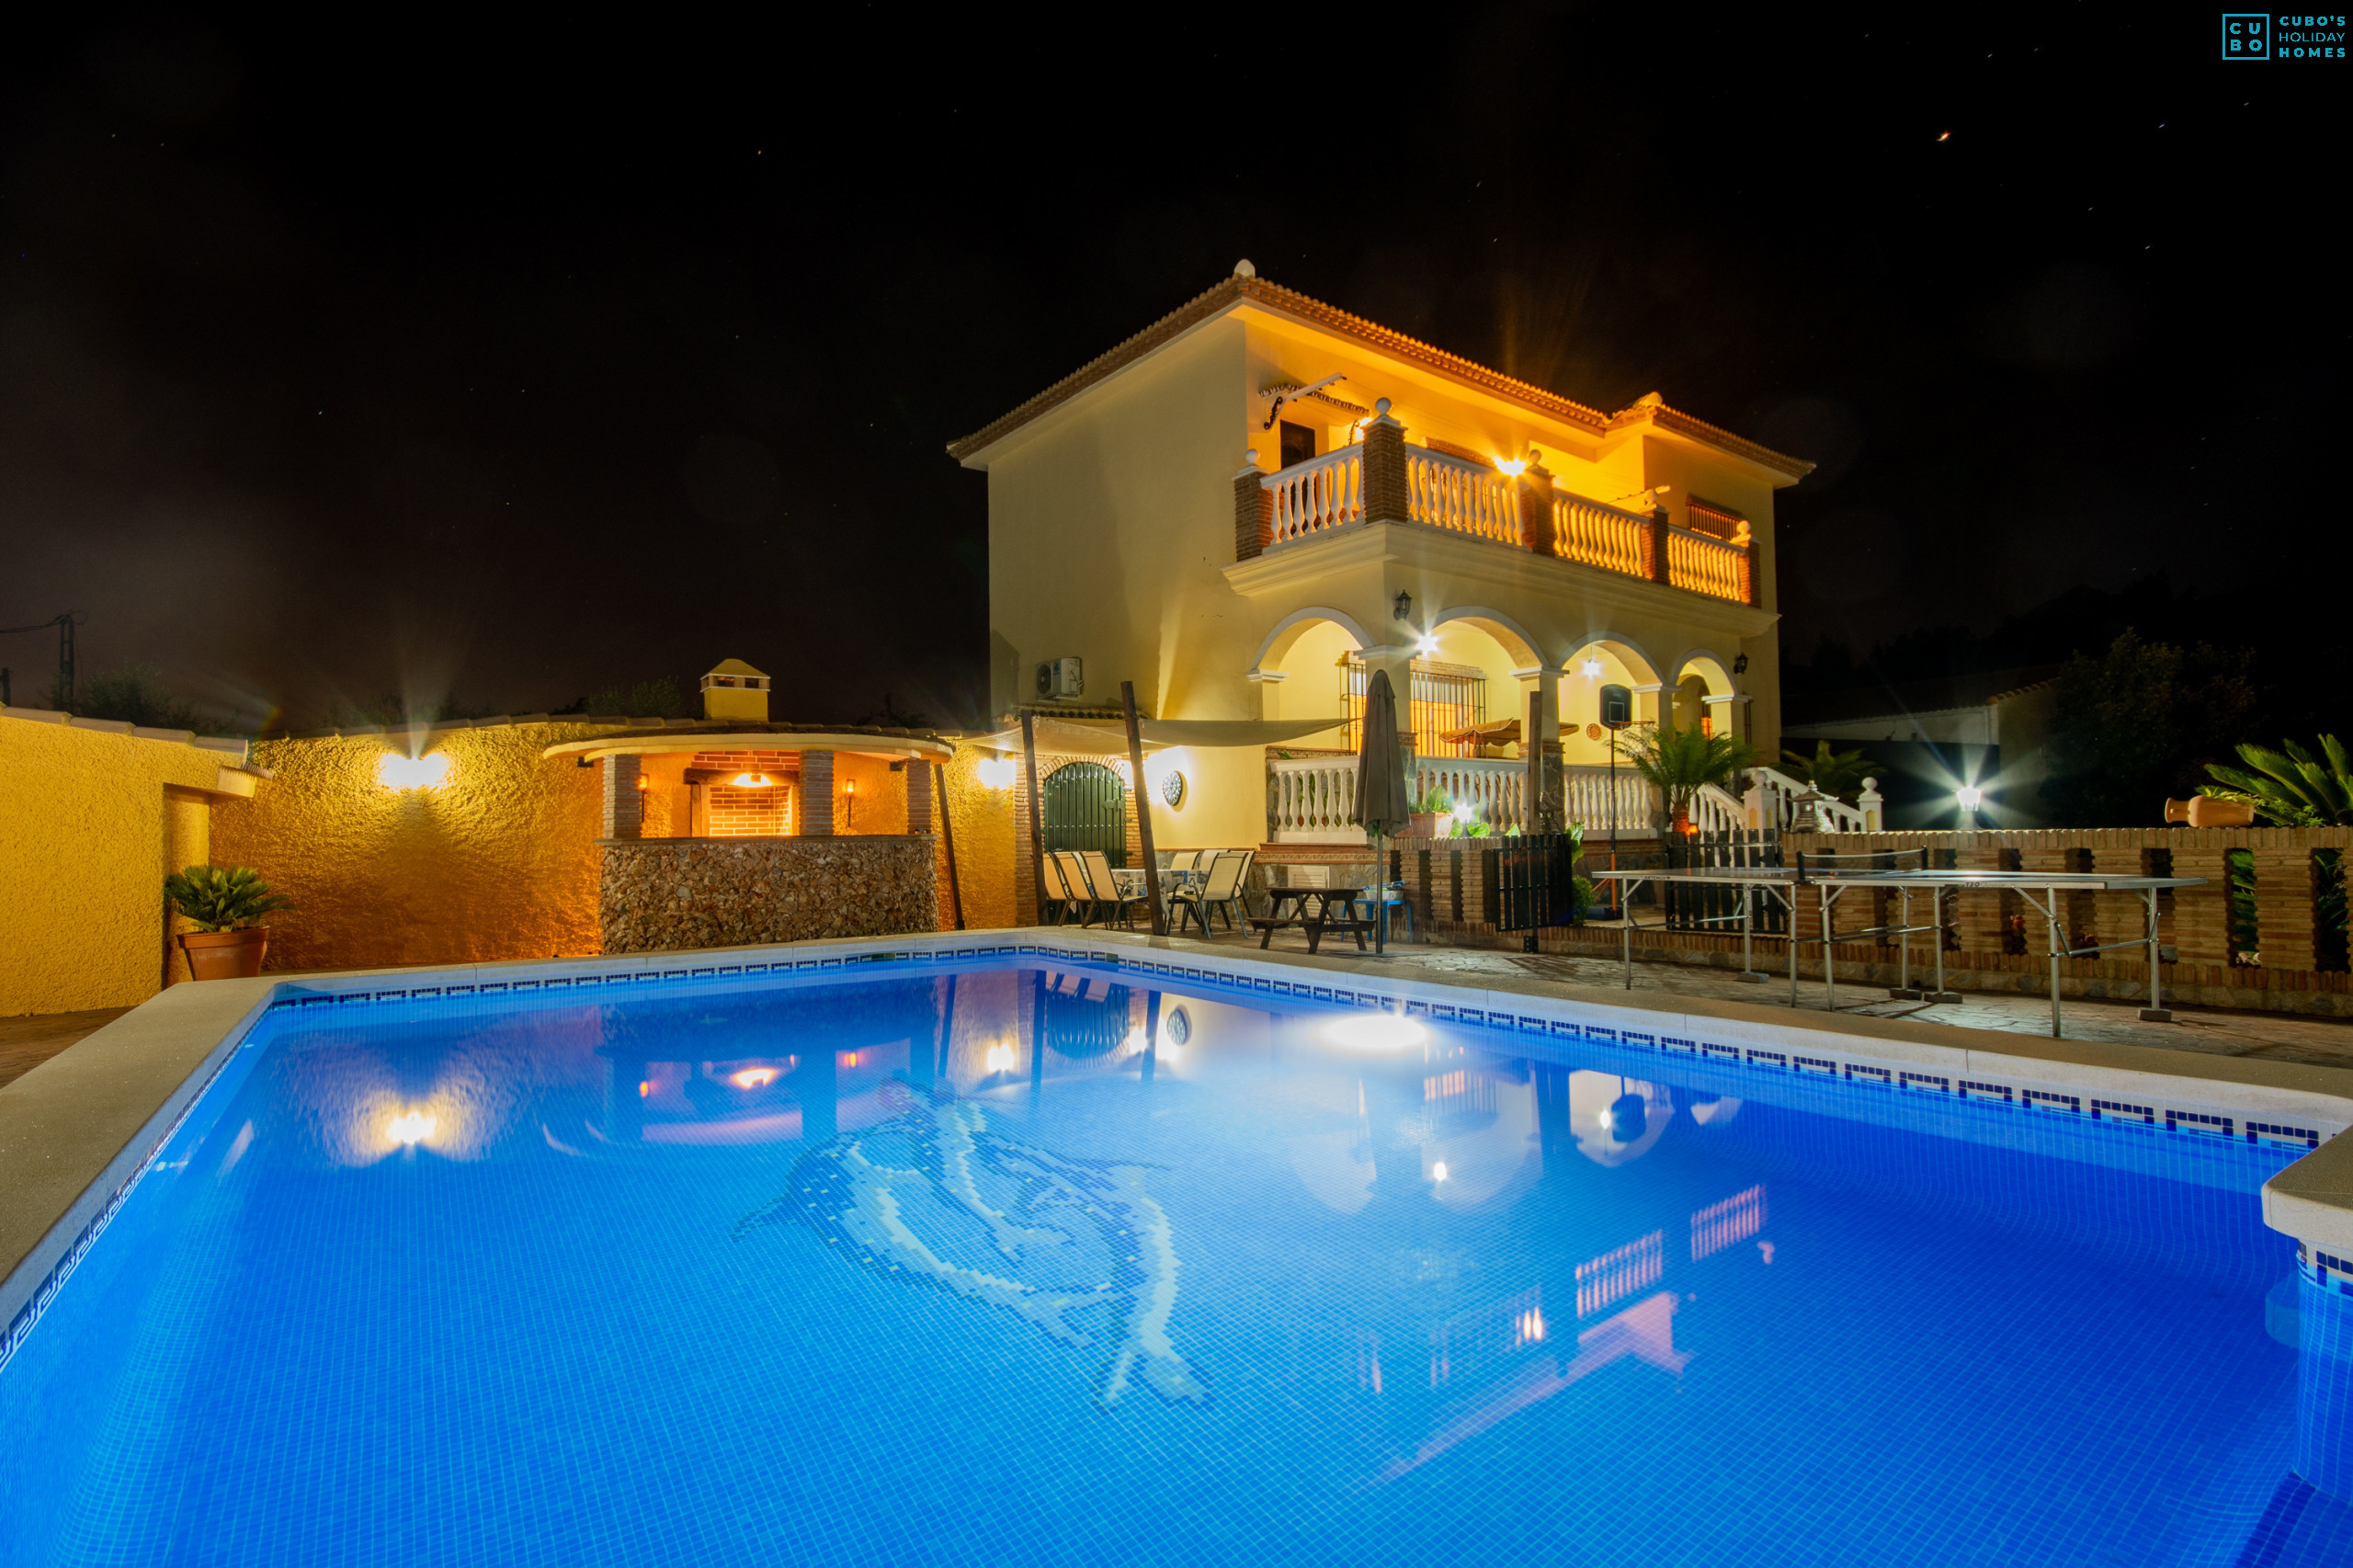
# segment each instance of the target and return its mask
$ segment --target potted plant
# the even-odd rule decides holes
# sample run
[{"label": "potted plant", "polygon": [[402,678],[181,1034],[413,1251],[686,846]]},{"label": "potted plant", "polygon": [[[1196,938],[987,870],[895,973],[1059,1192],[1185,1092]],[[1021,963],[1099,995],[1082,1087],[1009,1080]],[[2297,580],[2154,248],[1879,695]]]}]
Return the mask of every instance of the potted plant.
[{"label": "potted plant", "polygon": [[277,893],[249,867],[190,866],[165,880],[165,896],[175,910],[199,928],[176,937],[193,979],[248,978],[260,975],[269,931],[259,920],[273,911],[291,907],[291,901]]},{"label": "potted plant", "polygon": [[1629,760],[1638,774],[1658,790],[1671,819],[1675,834],[1690,834],[1689,810],[1701,789],[1712,784],[1722,788],[1757,760],[1755,748],[1738,737],[1707,734],[1697,729],[1651,730],[1644,733],[1629,753]]},{"label": "potted plant", "polygon": [[1440,822],[1452,812],[1452,803],[1449,797],[1441,791],[1433,789],[1411,804],[1409,813],[1409,835],[1419,838],[1440,836]]}]

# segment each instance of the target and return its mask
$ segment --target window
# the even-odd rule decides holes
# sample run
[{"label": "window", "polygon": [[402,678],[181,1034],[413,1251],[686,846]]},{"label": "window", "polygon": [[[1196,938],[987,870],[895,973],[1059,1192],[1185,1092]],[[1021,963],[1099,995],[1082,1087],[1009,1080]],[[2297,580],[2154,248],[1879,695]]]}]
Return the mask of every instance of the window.
[{"label": "window", "polygon": [[1316,455],[1315,433],[1313,428],[1285,421],[1279,426],[1281,466],[1288,467],[1309,460]]},{"label": "window", "polygon": [[[1484,722],[1483,672],[1474,666],[1417,659],[1411,662],[1409,715],[1399,715],[1412,728],[1415,754],[1420,756],[1472,756],[1472,743],[1444,743],[1438,738],[1443,733]],[[1343,711],[1347,725],[1343,745],[1351,751],[1360,748],[1363,740],[1360,728],[1368,671],[1360,654],[1352,653],[1341,660]]]}]

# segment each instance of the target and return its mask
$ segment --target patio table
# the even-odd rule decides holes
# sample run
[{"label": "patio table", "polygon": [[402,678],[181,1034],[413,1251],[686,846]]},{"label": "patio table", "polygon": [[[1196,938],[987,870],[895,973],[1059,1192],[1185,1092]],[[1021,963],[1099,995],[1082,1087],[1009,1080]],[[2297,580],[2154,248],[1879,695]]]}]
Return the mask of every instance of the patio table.
[{"label": "patio table", "polygon": [[[1296,925],[1305,932],[1311,955],[1319,951],[1321,937],[1327,929],[1353,933],[1359,950],[1365,950],[1365,934],[1371,929],[1372,921],[1357,916],[1356,906],[1365,894],[1361,887],[1283,887],[1267,889],[1271,909],[1270,916],[1252,917],[1249,925],[1262,931],[1261,949],[1269,946],[1274,930]],[[1345,907],[1347,914],[1336,919],[1331,913],[1335,903]],[[1291,915],[1284,915],[1286,903],[1294,906]]]}]

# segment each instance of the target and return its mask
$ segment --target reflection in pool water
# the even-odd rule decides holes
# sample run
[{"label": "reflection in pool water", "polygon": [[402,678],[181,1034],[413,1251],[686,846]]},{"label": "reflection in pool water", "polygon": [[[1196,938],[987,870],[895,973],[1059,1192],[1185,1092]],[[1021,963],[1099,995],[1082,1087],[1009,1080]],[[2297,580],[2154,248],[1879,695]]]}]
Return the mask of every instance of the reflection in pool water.
[{"label": "reflection in pool water", "polygon": [[[825,985],[770,983],[589,1005],[430,1003],[270,1016],[0,1377],[0,1561],[740,1562],[1600,1563],[2234,1562],[2290,1480],[2296,1357],[2265,1334],[2263,1297],[2292,1263],[2253,1197],[2281,1152],[1391,1015],[1269,1012],[1237,992],[1156,993],[1097,971],[978,966]],[[2303,1494],[2261,1540],[2275,1563],[2334,1561],[2335,1504]]]}]

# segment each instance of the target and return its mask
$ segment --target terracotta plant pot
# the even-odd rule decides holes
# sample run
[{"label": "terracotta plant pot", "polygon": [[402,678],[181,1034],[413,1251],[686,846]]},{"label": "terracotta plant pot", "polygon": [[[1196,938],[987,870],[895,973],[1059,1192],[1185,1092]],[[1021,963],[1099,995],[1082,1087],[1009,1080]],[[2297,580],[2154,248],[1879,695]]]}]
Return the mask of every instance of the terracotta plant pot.
[{"label": "terracotta plant pot", "polygon": [[182,934],[176,939],[186,957],[191,978],[199,981],[231,978],[252,978],[260,975],[268,936],[267,927],[253,927],[232,931]]},{"label": "terracotta plant pot", "polygon": [[1688,835],[1692,831],[1688,809],[1678,809],[1673,814],[1672,829],[1677,835]]},{"label": "terracotta plant pot", "polygon": [[1409,827],[1410,836],[1420,838],[1439,836],[1439,824],[1443,819],[1440,813],[1412,812],[1409,816]]},{"label": "terracotta plant pot", "polygon": [[2199,795],[2185,801],[2168,799],[2165,803],[2165,819],[2167,824],[2186,824],[2193,827],[2236,827],[2251,825],[2255,820],[2253,808],[2244,803]]}]

